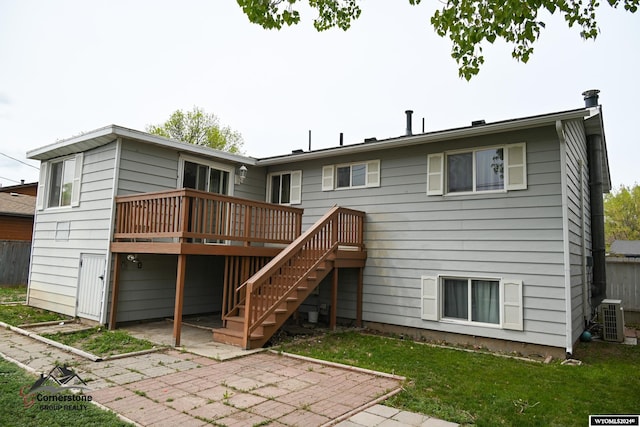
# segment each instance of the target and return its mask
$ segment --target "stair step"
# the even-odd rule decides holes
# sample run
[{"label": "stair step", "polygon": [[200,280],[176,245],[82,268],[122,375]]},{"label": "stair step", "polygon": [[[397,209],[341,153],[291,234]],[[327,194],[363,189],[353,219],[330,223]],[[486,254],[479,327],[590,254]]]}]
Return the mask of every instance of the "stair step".
[{"label": "stair step", "polygon": [[[233,337],[237,337],[242,338],[244,334],[243,331],[239,331],[233,330],[226,328],[217,328],[213,329],[214,337],[217,335],[215,334],[225,335]],[[264,335],[255,332],[251,334],[251,340],[255,340],[264,338]]]}]

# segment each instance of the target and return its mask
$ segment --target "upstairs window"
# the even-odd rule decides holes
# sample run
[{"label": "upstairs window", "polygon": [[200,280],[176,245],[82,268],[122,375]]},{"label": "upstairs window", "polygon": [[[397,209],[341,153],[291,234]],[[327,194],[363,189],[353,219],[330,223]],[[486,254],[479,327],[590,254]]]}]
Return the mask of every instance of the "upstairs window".
[{"label": "upstairs window", "polygon": [[267,187],[268,202],[285,205],[297,204],[301,204],[301,189],[302,171],[288,171],[268,174]]},{"label": "upstairs window", "polygon": [[380,160],[372,160],[374,161],[357,162],[346,164],[324,166],[322,170],[322,191],[330,191],[336,189],[377,187],[380,186]]},{"label": "upstairs window", "polygon": [[527,188],[526,153],[525,143],[490,148],[430,154],[427,160],[427,195],[433,195],[475,193],[494,191],[520,190]]},{"label": "upstairs window", "polygon": [[80,190],[83,161],[83,154],[81,153],[74,156],[48,162],[43,162],[41,165],[40,178],[37,199],[37,209],[41,210],[45,208],[65,207],[70,206],[74,207],[79,205],[80,197]]}]

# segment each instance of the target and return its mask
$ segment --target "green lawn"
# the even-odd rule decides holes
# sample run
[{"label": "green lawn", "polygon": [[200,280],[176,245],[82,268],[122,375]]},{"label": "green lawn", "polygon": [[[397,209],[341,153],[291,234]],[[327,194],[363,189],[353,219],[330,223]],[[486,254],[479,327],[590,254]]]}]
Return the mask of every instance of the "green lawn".
[{"label": "green lawn", "polygon": [[32,406],[26,409],[20,391],[25,386],[27,391],[37,378],[28,374],[13,364],[0,359],[0,426],[41,427],[45,426],[50,427],[102,427],[129,426],[130,424],[120,421],[115,414],[102,410],[87,402],[83,402],[87,408],[72,410],[66,409],[50,410],[41,409],[39,401]]},{"label": "green lawn", "polygon": [[546,364],[516,360],[484,353],[471,353],[457,350],[438,348],[405,340],[348,332],[327,335],[310,341],[286,344],[280,348],[284,351],[404,376],[408,379],[403,391],[386,402],[390,406],[422,413],[450,421],[481,426],[586,426],[589,414],[637,414],[640,410],[640,347],[596,342],[582,344],[577,348],[575,357],[583,361],[583,366],[562,366],[559,361]]},{"label": "green lawn", "polygon": [[0,285],[0,303],[25,302],[27,293],[27,287],[18,285],[15,286],[11,285]]},{"label": "green lawn", "polygon": [[69,320],[71,319],[67,316],[24,305],[0,305],[0,321],[15,326],[26,324],[60,320]]},{"label": "green lawn", "polygon": [[109,331],[97,326],[96,328],[89,329],[72,333],[42,334],[45,337],[61,343],[78,348],[99,356],[107,356],[117,354],[121,354],[138,351],[151,349],[156,345],[148,341],[135,338],[130,335],[125,331],[121,330]]}]

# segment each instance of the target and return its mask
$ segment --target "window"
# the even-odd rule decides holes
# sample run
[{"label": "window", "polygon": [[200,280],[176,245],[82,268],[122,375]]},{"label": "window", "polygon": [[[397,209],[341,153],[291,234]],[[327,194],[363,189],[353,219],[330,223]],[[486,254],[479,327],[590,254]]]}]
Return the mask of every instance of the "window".
[{"label": "window", "polygon": [[215,166],[216,165],[203,164],[192,161],[185,160],[183,163],[182,187],[195,189],[220,194],[229,194],[229,180],[230,172]]},{"label": "window", "polygon": [[322,191],[328,191],[336,189],[355,188],[380,187],[380,160],[345,164],[324,166],[322,172]]},{"label": "window", "polygon": [[526,172],[526,150],[525,143],[492,148],[430,154],[427,160],[427,195],[436,195],[493,191],[518,190],[527,189]]},{"label": "window", "polygon": [[48,162],[43,162],[41,165],[40,178],[36,205],[38,210],[46,208],[65,207],[69,206],[74,207],[79,205],[82,167],[83,163],[83,154],[81,153],[74,156]]},{"label": "window", "polygon": [[502,148],[496,149],[480,150],[461,153],[447,154],[447,193],[481,191],[504,190],[504,157]]},{"label": "window", "polygon": [[443,318],[447,318],[466,321],[496,324],[500,324],[499,305],[499,282],[494,280],[486,280],[442,278],[443,298]]},{"label": "window", "polygon": [[301,203],[301,183],[302,171],[288,171],[269,174],[267,184],[267,202],[286,205]]},{"label": "window", "polygon": [[432,277],[423,275],[422,280],[421,307],[421,316],[422,320],[457,322],[465,324],[523,331],[523,315],[522,290],[523,284],[521,280],[486,278],[440,276]]}]

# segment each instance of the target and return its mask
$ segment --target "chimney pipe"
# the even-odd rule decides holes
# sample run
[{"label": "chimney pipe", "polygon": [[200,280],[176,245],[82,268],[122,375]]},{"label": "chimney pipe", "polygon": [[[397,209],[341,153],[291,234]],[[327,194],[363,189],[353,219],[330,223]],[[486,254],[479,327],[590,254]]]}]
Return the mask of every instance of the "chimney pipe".
[{"label": "chimney pipe", "polygon": [[413,111],[411,110],[407,110],[405,111],[406,117],[406,136],[411,136],[412,134],[412,117]]},{"label": "chimney pipe", "polygon": [[308,151],[311,151],[311,130],[309,130],[308,133]]},{"label": "chimney pipe", "polygon": [[599,95],[600,90],[596,89],[591,89],[593,90],[588,90],[582,93],[585,103],[585,108],[597,107],[599,104],[598,100],[599,98],[598,93]]},{"label": "chimney pipe", "polygon": [[23,179],[21,179],[20,182],[21,185],[24,185],[25,184],[25,180]]},{"label": "chimney pipe", "polygon": [[343,146],[343,134],[341,131],[339,138],[339,145],[342,146]]}]

